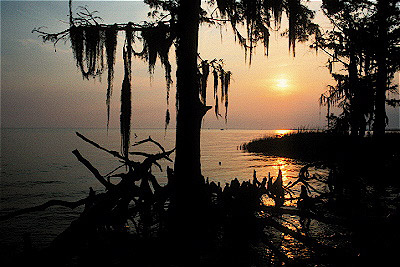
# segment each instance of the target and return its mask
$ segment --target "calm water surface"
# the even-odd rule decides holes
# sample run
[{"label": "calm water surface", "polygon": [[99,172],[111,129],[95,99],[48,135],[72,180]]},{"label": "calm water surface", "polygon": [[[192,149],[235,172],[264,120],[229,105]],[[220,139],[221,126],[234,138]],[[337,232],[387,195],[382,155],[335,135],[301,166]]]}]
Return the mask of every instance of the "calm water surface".
[{"label": "calm water surface", "polygon": [[[120,151],[120,141],[119,130],[111,128],[108,132],[104,129],[1,129],[1,212],[5,213],[13,210],[41,204],[51,199],[58,199],[70,201],[75,201],[86,197],[90,187],[103,192],[103,188],[92,175],[74,156],[71,151],[77,148],[103,175],[108,173],[120,165],[118,161],[108,154],[93,147],[76,136],[74,131],[78,131],[90,139],[112,150]],[[275,178],[280,168],[283,173],[284,183],[295,180],[302,165],[301,162],[285,158],[264,156],[245,152],[240,150],[240,145],[255,138],[274,135],[283,132],[267,130],[207,130],[202,130],[201,157],[203,175],[212,181],[219,182],[223,185],[237,177],[240,181],[252,179],[254,169],[260,179],[268,175],[269,171]],[[73,219],[77,217],[82,209],[72,210],[61,207],[54,207],[42,212],[24,215],[0,223],[0,256],[10,255],[22,250],[22,235],[27,232],[31,233],[33,245],[38,248],[48,245],[50,241],[67,227]],[[163,145],[166,150],[174,147],[175,130],[144,129],[132,130],[133,142],[145,139],[149,136]],[[158,152],[157,147],[151,144],[144,144],[133,148],[138,151]],[[153,173],[161,183],[166,183],[166,173],[154,168]],[[161,163],[165,172],[167,166],[172,167],[172,163],[166,161]]]}]

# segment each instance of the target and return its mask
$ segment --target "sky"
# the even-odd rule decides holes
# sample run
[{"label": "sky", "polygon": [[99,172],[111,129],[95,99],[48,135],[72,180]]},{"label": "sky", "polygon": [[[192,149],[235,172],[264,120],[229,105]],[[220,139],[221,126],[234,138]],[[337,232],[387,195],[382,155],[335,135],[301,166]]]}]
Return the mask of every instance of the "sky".
[{"label": "sky", "polygon": [[[1,127],[34,128],[50,127],[67,128],[105,128],[107,119],[105,100],[107,82],[105,76],[100,79],[83,80],[75,64],[69,42],[59,42],[56,47],[49,43],[43,43],[38,34],[30,32],[36,27],[45,26],[48,32],[58,32],[68,28],[68,1],[1,1]],[[302,127],[314,128],[325,126],[326,107],[319,107],[318,97],[327,89],[327,84],[334,84],[326,66],[327,57],[321,52],[317,53],[309,48],[309,43],[296,45],[296,57],[292,56],[288,49],[288,40],[277,32],[271,34],[269,56],[264,56],[264,50],[261,43],[257,49],[250,67],[243,50],[235,41],[229,25],[221,29],[213,26],[202,26],[200,30],[199,52],[203,59],[224,59],[225,69],[233,72],[229,101],[228,122],[216,118],[213,111],[209,111],[203,122],[203,128],[276,129],[290,129]],[[164,72],[158,63],[153,77],[149,77],[147,63],[137,59],[132,63],[132,109],[132,127],[137,128],[163,128],[165,123],[166,95]],[[90,1],[73,3],[74,11],[80,5],[87,4],[90,10],[97,10],[106,23],[124,23],[128,21],[141,22],[147,20],[147,7],[141,2],[126,1],[120,2]],[[115,69],[114,92],[111,104],[111,127],[119,127],[119,92],[123,78],[122,45],[117,50],[117,59]],[[391,128],[398,127],[399,120],[398,112],[388,111]],[[324,27],[328,27],[328,21],[318,11],[315,22]],[[173,118],[175,114],[174,83],[171,92],[170,110]],[[210,85],[207,102],[213,104],[212,89]],[[310,4],[312,9],[317,10],[321,1],[314,1]],[[170,52],[171,63],[174,62],[174,52],[172,48]],[[287,28],[285,17],[281,29]],[[172,118],[170,128],[176,124]],[[118,40],[123,44],[123,39],[121,35]],[[177,70],[174,63],[172,73]]]}]

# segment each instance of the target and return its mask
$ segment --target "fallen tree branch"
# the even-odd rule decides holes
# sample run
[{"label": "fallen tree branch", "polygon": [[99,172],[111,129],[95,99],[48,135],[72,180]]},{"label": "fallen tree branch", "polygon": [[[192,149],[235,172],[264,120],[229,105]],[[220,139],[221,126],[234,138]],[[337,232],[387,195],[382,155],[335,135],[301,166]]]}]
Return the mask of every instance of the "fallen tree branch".
[{"label": "fallen tree branch", "polygon": [[280,207],[278,208],[274,206],[260,206],[260,210],[264,212],[266,212],[273,215],[282,215],[284,214],[289,215],[293,215],[301,217],[303,217],[316,220],[323,223],[331,225],[345,225],[345,221],[330,217],[330,218],[323,216],[319,216],[315,213],[310,211],[304,210],[306,211],[301,211],[297,208],[291,207]]},{"label": "fallen tree branch", "polygon": [[150,168],[152,164],[156,163],[158,160],[162,159],[166,159],[170,161],[173,161],[168,156],[174,152],[176,148],[174,148],[168,151],[152,155],[146,158],[142,163],[142,165],[148,167],[146,168]]},{"label": "fallen tree branch", "polygon": [[148,142],[150,142],[154,144],[159,147],[162,151],[163,152],[165,152],[165,150],[163,146],[158,142],[154,140],[149,136],[149,138],[147,139],[136,142],[131,146],[135,146]]},{"label": "fallen tree branch", "polygon": [[281,262],[285,263],[285,264],[290,266],[293,262],[293,260],[291,259],[277,247],[275,246],[268,236],[264,233],[263,233],[261,238],[261,242],[265,244]]},{"label": "fallen tree branch", "polygon": [[104,178],[94,166],[87,160],[82,156],[78,150],[71,151],[81,163],[85,165],[85,166],[95,177],[100,183],[106,187],[106,189],[109,189],[114,186],[112,183],[110,183],[104,179]]},{"label": "fallen tree branch", "polygon": [[83,140],[88,143],[99,149],[104,151],[116,157],[120,159],[125,160],[127,159],[121,155],[116,151],[113,151],[105,148],[101,146],[95,142],[87,138],[78,132],[76,132],[76,135]]},{"label": "fallen tree branch", "polygon": [[265,224],[274,228],[284,234],[289,235],[301,242],[305,245],[320,253],[323,253],[331,259],[336,260],[340,260],[340,256],[344,258],[349,259],[356,256],[350,251],[349,251],[344,248],[332,247],[321,243],[316,240],[291,229],[282,225],[276,221],[271,217],[265,217]]},{"label": "fallen tree branch", "polygon": [[87,198],[86,198],[73,202],[66,201],[60,200],[51,200],[43,204],[36,206],[17,210],[9,213],[5,215],[0,216],[0,221],[7,220],[14,217],[28,213],[39,211],[42,211],[50,207],[55,206],[63,206],[72,209],[74,209],[79,206],[86,204],[91,199]]}]

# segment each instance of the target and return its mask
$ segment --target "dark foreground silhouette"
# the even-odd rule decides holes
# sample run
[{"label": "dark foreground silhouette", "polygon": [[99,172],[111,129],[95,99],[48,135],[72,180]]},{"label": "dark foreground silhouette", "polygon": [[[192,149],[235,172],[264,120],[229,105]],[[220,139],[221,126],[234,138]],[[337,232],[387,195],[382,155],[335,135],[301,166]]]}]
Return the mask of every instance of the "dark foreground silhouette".
[{"label": "dark foreground silhouette", "polygon": [[[307,164],[302,168],[296,182],[284,184],[281,170],[276,177],[258,178],[254,171],[253,179],[240,183],[236,178],[222,187],[219,183],[204,181],[200,186],[201,195],[191,195],[192,188],[187,187],[187,203],[178,203],[175,196],[177,184],[172,168],[167,170],[168,184],[161,186],[151,173],[151,165],[161,166],[156,162],[162,159],[170,160],[169,156],[174,150],[167,151],[158,143],[150,138],[134,144],[151,143],[160,149],[160,153],[129,152],[146,158],[141,162],[135,162],[78,134],[86,142],[116,157],[127,170],[118,174],[114,171],[102,177],[95,167],[75,149],[74,154],[106,189],[106,193],[96,193],[90,188],[88,198],[72,202],[54,200],[39,206],[10,213],[0,218],[4,220],[28,212],[40,210],[56,205],[73,208],[80,205],[86,205],[82,214],[44,250],[34,251],[28,234],[24,238],[25,253],[14,262],[16,266],[23,264],[37,264],[43,266],[282,266],[312,266],[317,265],[340,266],[377,266],[394,261],[399,247],[400,229],[399,199],[389,199],[383,187],[369,184],[360,177],[346,178],[347,173],[334,166],[329,166],[330,172],[328,178],[312,174],[312,169],[326,166],[321,162]],[[118,183],[111,183],[111,177],[120,178]],[[272,200],[272,205],[264,205],[267,199]]]}]

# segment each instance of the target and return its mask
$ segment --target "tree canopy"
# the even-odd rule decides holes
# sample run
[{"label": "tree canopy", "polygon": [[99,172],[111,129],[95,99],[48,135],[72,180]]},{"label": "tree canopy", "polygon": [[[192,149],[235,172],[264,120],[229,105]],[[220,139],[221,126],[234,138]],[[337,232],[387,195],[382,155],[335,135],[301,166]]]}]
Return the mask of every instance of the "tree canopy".
[{"label": "tree canopy", "polygon": [[[56,43],[61,39],[69,39],[77,67],[81,72],[84,79],[100,76],[106,71],[108,83],[106,97],[108,120],[110,116],[110,99],[112,95],[115,59],[118,32],[125,32],[124,51],[123,56],[125,73],[121,91],[121,112],[120,121],[122,149],[127,156],[130,136],[131,100],[130,86],[132,57],[138,57],[148,62],[150,76],[154,71],[154,67],[158,58],[165,71],[166,88],[167,94],[166,99],[169,104],[169,94],[172,81],[169,54],[171,47],[178,44],[177,35],[179,21],[184,20],[179,14],[180,1],[145,0],[152,10],[149,14],[149,22],[137,23],[129,22],[125,24],[102,24],[97,11],[92,12],[86,7],[80,7],[78,12],[74,14],[71,0],[69,0],[69,28],[59,33],[47,33],[38,28],[34,30],[42,35],[44,41],[51,41]],[[199,9],[198,17],[198,24],[213,24],[222,25],[229,24],[233,30],[237,43],[243,47],[250,64],[255,47],[261,42],[265,49],[265,53],[268,54],[270,32],[280,28],[282,18],[285,13],[289,22],[289,28],[283,31],[282,35],[288,36],[289,48],[295,56],[295,41],[305,41],[312,34],[318,34],[318,26],[312,22],[314,15],[300,0],[281,0],[277,1],[263,0],[211,0],[203,3],[207,8],[200,6],[200,0],[197,4]],[[225,107],[225,119],[227,118],[229,87],[232,73],[224,70],[223,62],[216,59],[202,59],[198,54],[198,88],[192,90],[198,91],[201,103],[206,106],[207,84],[209,74],[212,73],[215,112],[216,116],[220,116],[219,101],[222,101]],[[132,44],[138,41],[142,43],[143,50],[134,52]],[[167,108],[166,117],[166,127],[171,116]],[[177,109],[179,113],[179,93],[177,92]]]},{"label": "tree canopy", "polygon": [[[337,120],[342,121],[338,125],[345,129],[350,128],[351,133],[355,135],[364,136],[367,124],[373,124],[374,134],[381,135],[384,131],[387,120],[385,109],[386,102],[395,106],[397,101],[386,98],[387,91],[397,92],[397,87],[391,83],[395,73],[399,70],[400,45],[399,40],[399,23],[400,10],[399,1],[370,1],[324,0],[323,5],[323,11],[332,23],[333,29],[318,37],[314,47],[317,49],[321,49],[329,55],[328,68],[337,82],[336,86],[330,86],[329,90],[321,96],[322,103],[328,105],[328,110],[331,105],[339,105],[344,111]],[[342,67],[334,72],[333,67],[338,64]]]}]

